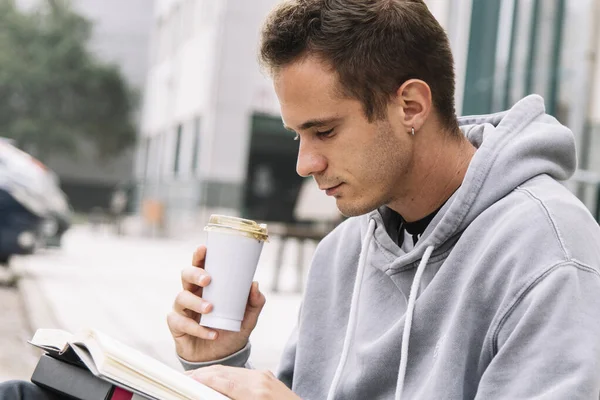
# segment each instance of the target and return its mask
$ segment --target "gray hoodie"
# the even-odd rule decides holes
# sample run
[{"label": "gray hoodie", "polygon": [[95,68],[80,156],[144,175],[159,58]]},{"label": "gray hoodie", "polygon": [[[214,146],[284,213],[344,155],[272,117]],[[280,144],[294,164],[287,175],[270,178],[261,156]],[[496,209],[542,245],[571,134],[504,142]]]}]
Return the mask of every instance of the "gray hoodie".
[{"label": "gray hoodie", "polygon": [[[477,148],[462,184],[433,219],[414,248],[406,254],[388,234],[389,211],[385,208],[345,221],[319,244],[313,259],[298,325],[284,352],[278,377],[305,400],[334,399],[599,399],[600,390],[600,229],[586,208],[558,181],[570,178],[576,166],[573,133],[545,113],[543,100],[538,96],[529,96],[504,113],[459,119],[462,131]],[[249,347],[221,362],[242,366],[249,357]],[[188,369],[199,364],[184,364]]]}]

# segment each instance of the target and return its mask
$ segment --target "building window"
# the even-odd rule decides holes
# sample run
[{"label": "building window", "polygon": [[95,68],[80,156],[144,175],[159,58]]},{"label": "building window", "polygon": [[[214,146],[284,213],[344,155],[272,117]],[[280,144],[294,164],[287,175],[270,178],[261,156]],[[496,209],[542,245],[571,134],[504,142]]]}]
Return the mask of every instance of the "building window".
[{"label": "building window", "polygon": [[194,128],[193,145],[192,162],[191,167],[194,174],[198,169],[199,158],[200,136],[200,118],[196,117],[194,120]]},{"label": "building window", "polygon": [[169,17],[171,24],[171,37],[170,50],[169,54],[172,55],[176,53],[182,40],[182,12],[180,3],[177,3],[174,8]]},{"label": "building window", "polygon": [[158,21],[157,34],[157,64],[163,61],[167,58],[169,51],[169,41],[168,43],[170,28],[170,21],[167,17],[161,16]]},{"label": "building window", "polygon": [[191,38],[194,32],[194,20],[196,5],[196,0],[185,0],[183,4],[183,19],[182,23],[183,27],[183,38],[184,42]]},{"label": "building window", "polygon": [[163,154],[162,149],[164,149],[166,144],[167,134],[166,132],[160,132],[153,140],[153,149],[152,151],[156,158],[156,165],[155,169],[157,177],[158,182],[162,182],[167,170],[168,165],[166,161],[166,154]]},{"label": "building window", "polygon": [[177,176],[179,172],[180,168],[180,152],[181,148],[182,132],[182,125],[180,124],[177,128],[176,136],[175,151],[174,161],[173,168],[174,175]]},{"label": "building window", "polygon": [[149,166],[151,158],[151,138],[145,138],[143,144],[143,181],[148,180],[149,176]]},{"label": "building window", "polygon": [[152,33],[151,38],[151,51],[150,55],[151,65],[157,65],[160,61],[161,43],[161,39],[163,27],[163,22],[162,18],[158,18],[155,23],[155,27]]}]

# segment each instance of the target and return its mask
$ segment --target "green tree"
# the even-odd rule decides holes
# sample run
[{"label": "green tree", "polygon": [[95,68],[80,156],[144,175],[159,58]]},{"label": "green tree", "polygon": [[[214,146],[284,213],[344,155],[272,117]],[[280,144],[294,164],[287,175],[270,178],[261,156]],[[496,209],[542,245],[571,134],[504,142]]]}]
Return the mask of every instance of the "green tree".
[{"label": "green tree", "polygon": [[98,61],[87,48],[91,30],[91,23],[73,11],[66,0],[51,0],[32,11],[22,11],[16,5],[14,0],[0,0],[0,136],[12,137],[20,147],[43,159],[46,154],[56,154],[75,155],[81,141],[89,141],[94,145],[100,157],[106,158],[117,154],[135,144],[136,134],[133,118],[136,96],[127,85],[117,67]]}]

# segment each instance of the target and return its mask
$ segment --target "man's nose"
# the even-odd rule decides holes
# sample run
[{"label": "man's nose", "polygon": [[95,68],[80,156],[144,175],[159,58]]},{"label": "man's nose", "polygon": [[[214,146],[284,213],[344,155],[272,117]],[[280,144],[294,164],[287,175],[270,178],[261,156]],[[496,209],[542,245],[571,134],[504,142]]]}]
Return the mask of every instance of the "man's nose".
[{"label": "man's nose", "polygon": [[326,158],[308,145],[301,142],[299,148],[296,171],[300,176],[305,177],[316,175],[324,171],[327,167],[327,163]]}]

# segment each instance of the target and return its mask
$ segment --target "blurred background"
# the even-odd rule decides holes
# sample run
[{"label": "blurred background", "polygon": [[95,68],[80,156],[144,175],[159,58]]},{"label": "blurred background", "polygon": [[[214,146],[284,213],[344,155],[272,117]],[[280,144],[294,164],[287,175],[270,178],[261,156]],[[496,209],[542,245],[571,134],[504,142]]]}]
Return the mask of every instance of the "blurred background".
[{"label": "blurred background", "polygon": [[[72,331],[89,324],[178,368],[165,317],[179,288],[179,271],[190,262],[192,251],[205,240],[203,228],[212,213],[235,215],[267,222],[273,238],[265,246],[256,276],[269,300],[253,337],[253,362],[259,367],[274,369],[281,350],[295,322],[306,273],[315,244],[341,220],[334,201],[318,191],[317,186],[295,174],[297,144],[283,127],[271,82],[259,71],[256,53],[260,24],[277,0],[0,0],[0,380],[16,377],[28,379],[39,355],[25,342],[38,327],[57,327]],[[583,201],[597,221],[600,215],[600,0],[425,0],[448,33],[455,57],[457,80],[456,102],[459,115],[482,114],[504,110],[529,93],[543,95],[548,112],[574,131],[579,155],[578,172],[565,185]]]}]

